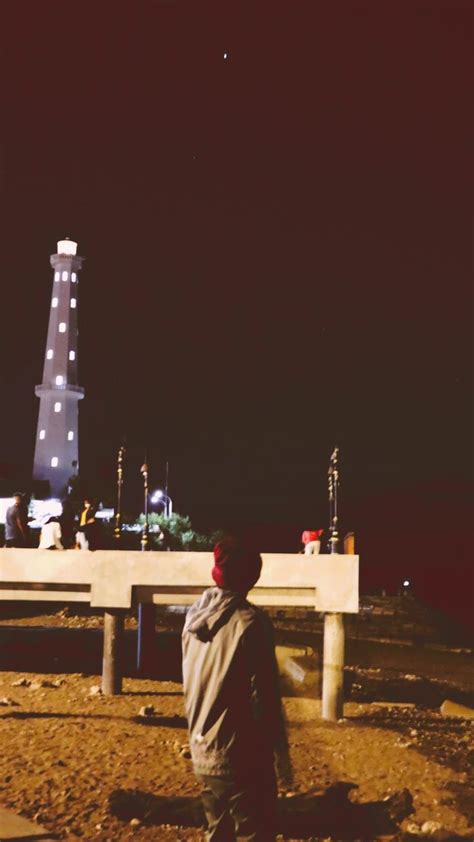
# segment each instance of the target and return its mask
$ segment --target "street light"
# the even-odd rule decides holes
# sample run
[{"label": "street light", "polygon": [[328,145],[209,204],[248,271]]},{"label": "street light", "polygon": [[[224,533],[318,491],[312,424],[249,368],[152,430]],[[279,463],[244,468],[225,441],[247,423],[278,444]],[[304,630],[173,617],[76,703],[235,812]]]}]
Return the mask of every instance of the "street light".
[{"label": "street light", "polygon": [[164,512],[167,517],[171,517],[173,508],[172,504],[172,500],[169,495],[161,490],[156,490],[153,494],[151,498],[151,503],[155,504],[162,501],[164,502],[165,508]]}]

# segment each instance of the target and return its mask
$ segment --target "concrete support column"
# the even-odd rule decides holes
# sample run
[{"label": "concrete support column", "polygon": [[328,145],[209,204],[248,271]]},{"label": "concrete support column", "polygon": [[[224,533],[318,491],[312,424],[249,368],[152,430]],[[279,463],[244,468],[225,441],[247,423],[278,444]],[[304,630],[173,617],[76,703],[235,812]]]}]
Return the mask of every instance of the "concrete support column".
[{"label": "concrete support column", "polygon": [[344,667],[344,626],[343,615],[339,613],[326,613],[324,625],[323,669],[322,714],[323,719],[335,722],[343,717],[343,689]]},{"label": "concrete support column", "polygon": [[104,695],[117,695],[121,693],[122,689],[122,647],[124,624],[124,613],[123,609],[115,609],[109,608],[104,614],[103,664],[102,677],[102,691]]},{"label": "concrete support column", "polygon": [[155,631],[156,611],[154,603],[139,603],[138,608],[137,650],[137,671],[141,676],[145,676],[154,666],[153,662],[155,655]]}]

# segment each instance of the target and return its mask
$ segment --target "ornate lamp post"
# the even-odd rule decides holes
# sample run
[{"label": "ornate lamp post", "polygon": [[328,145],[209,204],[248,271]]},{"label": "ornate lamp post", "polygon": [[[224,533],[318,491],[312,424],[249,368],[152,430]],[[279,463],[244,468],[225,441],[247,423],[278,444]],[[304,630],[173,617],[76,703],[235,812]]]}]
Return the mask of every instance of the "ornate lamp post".
[{"label": "ornate lamp post", "polygon": [[[137,654],[137,669],[139,674],[144,675],[148,667],[153,661],[155,653],[155,606],[151,603],[147,603],[139,602],[138,607]],[[148,513],[149,492],[148,479],[148,467],[145,454],[145,461],[140,470],[143,477],[144,485],[144,523],[141,541],[141,550],[146,552],[149,548],[149,536]]]},{"label": "ornate lamp post", "polygon": [[117,503],[115,515],[115,521],[114,536],[117,542],[119,542],[121,537],[122,523],[122,498],[123,476],[123,465],[125,454],[125,447],[121,446],[118,451],[117,462]]},{"label": "ornate lamp post", "polygon": [[144,486],[144,523],[141,541],[141,550],[144,551],[148,550],[149,539],[148,512],[148,466],[146,462],[141,467],[140,471],[143,476]]},{"label": "ornate lamp post", "polygon": [[[343,613],[326,612],[324,621],[323,660],[322,715],[324,719],[331,721],[337,721],[343,717],[344,646],[345,640]],[[329,526],[329,550],[331,554],[337,554],[339,541],[338,528],[338,490],[339,482],[338,459],[338,449],[336,446],[330,458],[328,474],[329,504],[330,521]]]},{"label": "ornate lamp post", "polygon": [[329,510],[329,549],[330,553],[337,553],[339,541],[338,526],[338,490],[339,484],[338,455],[339,449],[335,447],[330,459],[328,474]]}]

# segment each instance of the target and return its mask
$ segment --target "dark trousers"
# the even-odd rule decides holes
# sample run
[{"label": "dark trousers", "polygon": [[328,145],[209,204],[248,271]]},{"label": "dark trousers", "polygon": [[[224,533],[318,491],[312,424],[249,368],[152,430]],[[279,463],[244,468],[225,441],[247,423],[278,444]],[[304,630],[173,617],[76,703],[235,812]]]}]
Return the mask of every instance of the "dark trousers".
[{"label": "dark trousers", "polygon": [[197,779],[203,787],[201,796],[208,824],[207,833],[208,842],[273,842],[276,834],[275,826],[277,795],[277,787],[274,773],[273,769],[246,777],[234,780],[215,776],[197,775]]}]

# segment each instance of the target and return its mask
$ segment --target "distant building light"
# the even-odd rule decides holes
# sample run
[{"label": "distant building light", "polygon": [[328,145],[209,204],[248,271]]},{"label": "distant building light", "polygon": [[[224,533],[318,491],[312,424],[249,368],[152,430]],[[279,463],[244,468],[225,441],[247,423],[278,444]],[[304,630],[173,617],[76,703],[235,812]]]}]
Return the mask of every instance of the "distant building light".
[{"label": "distant building light", "polygon": [[54,405],[54,409],[55,413],[57,413],[61,412],[61,402],[56,402]]},{"label": "distant building light", "polygon": [[59,462],[58,457],[52,457],[51,460],[51,467],[57,467]]},{"label": "distant building light", "polygon": [[55,282],[59,282],[60,280],[60,272],[58,271],[56,271],[54,275],[54,278]]},{"label": "distant building light", "polygon": [[65,239],[57,242],[57,253],[59,254],[72,255],[76,255],[77,251],[77,243],[71,240]]},{"label": "distant building light", "polygon": [[73,431],[69,431],[68,434],[67,439],[68,437],[68,441],[73,441],[74,439],[74,433]]},{"label": "distant building light", "polygon": [[102,519],[108,521],[112,520],[115,515],[115,510],[111,508],[103,508],[96,511],[95,515],[96,519]]},{"label": "distant building light", "polygon": [[52,302],[52,306],[53,308],[57,308],[58,304],[58,299],[57,297],[53,297]]},{"label": "distant building light", "polygon": [[75,272],[72,272],[71,275],[71,279],[72,283],[75,283],[77,279],[77,276]]},{"label": "distant building light", "polygon": [[62,279],[63,281],[67,281],[68,279],[68,273],[67,271],[63,271],[62,274]]},{"label": "distant building light", "polygon": [[408,580],[404,580],[403,585],[405,587],[409,587],[410,585],[410,581]]},{"label": "distant building light", "polygon": [[62,375],[57,375],[56,378],[55,383],[56,381],[56,385],[63,385],[64,379]]},{"label": "distant building light", "polygon": [[76,351],[73,350],[69,351],[69,359],[70,361],[74,361],[75,359],[75,352]]},{"label": "distant building light", "polygon": [[76,306],[77,302],[75,298],[71,298],[70,302],[70,306],[72,309],[76,308]]},{"label": "distant building light", "polygon": [[41,440],[45,439],[45,431],[43,428],[39,433],[39,439]]},{"label": "distant building light", "polygon": [[[62,515],[62,504],[60,500],[52,498],[45,500],[40,500],[32,499],[30,506],[30,510],[34,519],[29,521],[29,525],[33,528],[41,528],[50,517]],[[2,522],[2,501],[0,498],[0,522]]]},{"label": "distant building light", "polygon": [[47,359],[52,359],[54,355],[53,349],[48,349],[47,352],[46,357],[47,355]]},{"label": "distant building light", "polygon": [[65,333],[66,331],[66,323],[62,322],[60,323],[59,324],[59,328],[58,328],[60,333]]}]

